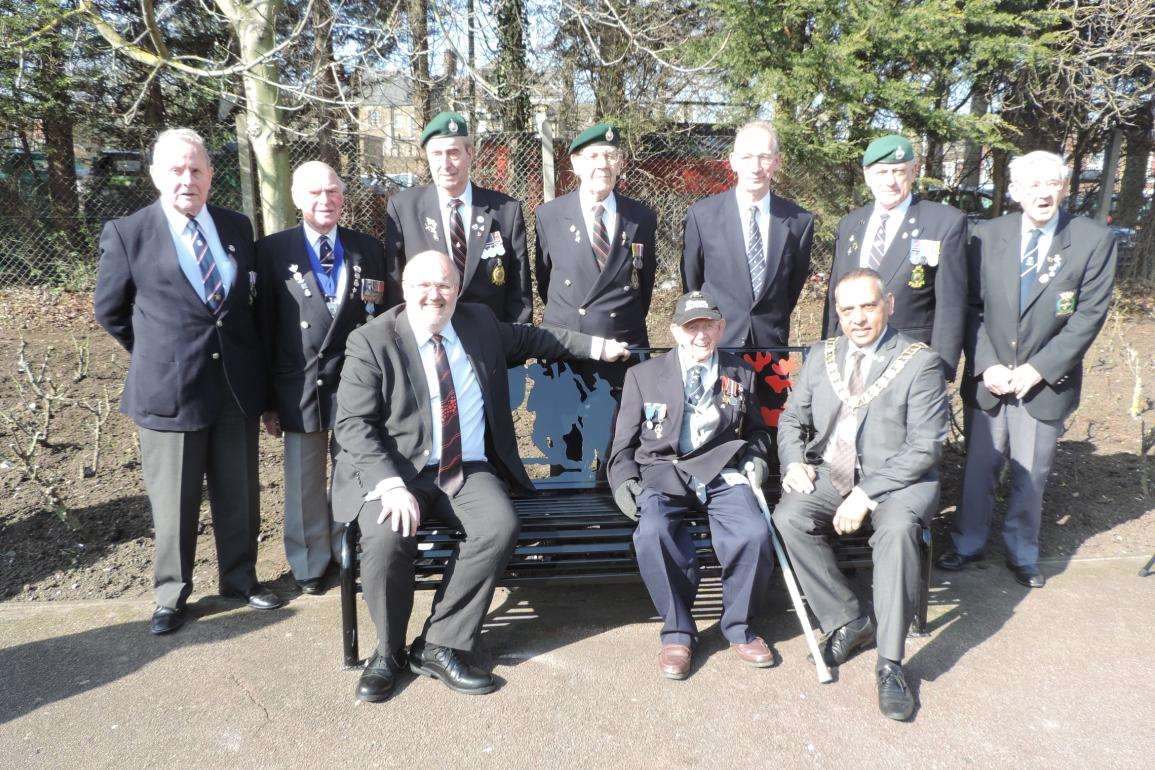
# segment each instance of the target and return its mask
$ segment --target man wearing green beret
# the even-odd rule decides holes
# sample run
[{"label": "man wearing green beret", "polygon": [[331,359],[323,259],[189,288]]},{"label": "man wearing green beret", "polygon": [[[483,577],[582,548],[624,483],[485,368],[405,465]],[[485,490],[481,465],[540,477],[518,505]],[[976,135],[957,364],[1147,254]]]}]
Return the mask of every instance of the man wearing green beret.
[{"label": "man wearing green beret", "polygon": [[910,337],[931,346],[941,358],[947,382],[953,380],[962,350],[966,324],[968,275],[966,257],[967,219],[959,209],[911,195],[918,168],[912,142],[899,134],[890,134],[871,141],[862,158],[865,180],[875,201],[850,213],[839,222],[824,316],[823,337],[836,336],[840,330],[832,291],[844,275],[856,269],[870,268],[882,275],[886,292],[895,295],[894,312],[889,324]]},{"label": "man wearing green beret", "polygon": [[527,323],[532,319],[532,289],[522,203],[500,192],[474,185],[469,178],[475,148],[464,116],[454,112],[441,112],[422,130],[421,139],[432,179],[431,185],[399,191],[389,200],[386,238],[387,262],[403,267],[409,256],[432,250],[446,253],[453,259],[461,278],[461,302],[477,302],[488,305],[501,321]]},{"label": "man wearing green beret", "polygon": [[656,265],[655,244],[657,218],[655,212],[643,203],[614,192],[624,160],[619,127],[603,122],[582,131],[570,144],[570,161],[580,188],[539,207],[536,211],[536,249],[535,262],[539,296],[545,302],[544,323],[627,342],[631,346],[648,346],[646,319],[651,300]]}]

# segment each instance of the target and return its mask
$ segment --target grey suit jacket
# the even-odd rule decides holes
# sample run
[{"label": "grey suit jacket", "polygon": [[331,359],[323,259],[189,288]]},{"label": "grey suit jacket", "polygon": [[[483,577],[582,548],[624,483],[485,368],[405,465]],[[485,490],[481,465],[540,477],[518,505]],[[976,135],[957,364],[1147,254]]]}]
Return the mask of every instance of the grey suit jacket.
[{"label": "grey suit jacket", "polygon": [[[948,205],[921,199],[915,196],[897,233],[886,253],[879,269],[887,290],[895,295],[895,310],[889,325],[908,336],[931,346],[942,358],[947,377],[953,380],[963,350],[968,298],[968,276],[966,243],[968,224],[963,212]],[[834,287],[845,274],[858,267],[863,242],[874,234],[865,232],[873,209],[873,204],[855,210],[841,220],[838,227],[824,315],[823,337],[841,334],[833,296]],[[913,280],[914,265],[910,262],[912,239],[926,239],[940,242],[939,264],[934,267],[924,266],[922,285]]]},{"label": "grey suit jacket", "polygon": [[[937,467],[947,434],[948,411],[940,358],[930,349],[916,353],[897,377],[876,398],[860,409],[856,447],[861,476],[857,485],[872,499],[878,502],[924,481],[938,482]],[[841,403],[830,382],[823,357],[823,341],[810,348],[804,366],[795,381],[778,426],[778,452],[782,469],[797,461],[819,466],[826,445],[832,436]],[[872,363],[866,384],[867,389],[886,370],[892,360],[915,341],[889,327],[875,352],[879,359]],[[937,483],[919,486],[930,497],[915,504],[930,506],[937,495]],[[845,359],[847,342],[840,336],[835,353],[840,370]]]},{"label": "grey suit jacket", "polygon": [[[413,331],[402,303],[349,334],[337,397],[336,440],[340,447],[333,475],[333,510],[336,521],[350,521],[358,515],[365,494],[384,478],[399,477],[408,482],[422,471],[432,450],[430,391]],[[533,357],[557,359],[588,358],[592,337],[572,331],[500,322],[487,306],[475,303],[460,303],[456,309],[452,321],[483,393],[487,459],[511,486],[527,491],[534,490],[520,459],[509,404],[508,366]]]},{"label": "grey suit jacket", "polygon": [[996,364],[1011,366],[1031,364],[1044,380],[1023,399],[1028,412],[1038,420],[1057,420],[1067,418],[1078,406],[1082,380],[1082,359],[1104,323],[1113,291],[1117,245],[1112,231],[1086,217],[1071,217],[1062,211],[1048,257],[1061,260],[1055,275],[1046,284],[1036,281],[1025,308],[1019,308],[1019,283],[1022,213],[1013,213],[979,225],[970,241],[971,259],[977,266],[978,280],[971,297],[976,334],[974,379],[962,390],[967,403],[990,411],[1002,400],[980,384],[983,371]]}]

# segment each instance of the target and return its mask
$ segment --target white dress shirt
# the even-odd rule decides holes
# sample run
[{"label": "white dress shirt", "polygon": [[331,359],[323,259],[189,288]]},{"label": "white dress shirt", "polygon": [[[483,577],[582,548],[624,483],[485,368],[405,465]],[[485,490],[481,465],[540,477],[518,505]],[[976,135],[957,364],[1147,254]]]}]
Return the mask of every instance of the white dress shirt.
[{"label": "white dress shirt", "polygon": [[593,243],[593,233],[594,227],[593,210],[595,206],[601,204],[604,208],[602,218],[605,223],[608,243],[612,253],[614,246],[618,218],[615,194],[611,191],[604,200],[598,201],[592,196],[579,189],[579,198],[589,243]]},{"label": "white dress shirt", "polygon": [[1029,243],[1031,229],[1037,229],[1041,230],[1038,246],[1038,258],[1036,262],[1036,275],[1049,252],[1056,232],[1059,218],[1057,212],[1045,225],[1039,226],[1032,223],[1026,215],[1022,216],[1021,227],[1020,254],[1020,264]]},{"label": "white dress shirt", "polygon": [[[205,297],[204,281],[193,248],[193,236],[189,229],[190,218],[161,202],[161,206],[167,221],[177,254],[180,267],[193,288],[203,301]],[[222,283],[223,293],[227,297],[234,282],[237,269],[235,259],[228,255],[221,242],[214,222],[206,204],[194,218],[202,232],[215,263]]]},{"label": "white dress shirt", "polygon": [[[452,247],[450,217],[451,211],[450,202],[454,198],[440,188],[435,186],[438,196],[447,253],[452,259]],[[472,181],[468,181],[461,195],[456,197],[463,202],[460,211],[468,251],[468,241],[473,214],[472,201]]]},{"label": "white dress shirt", "polygon": [[887,214],[884,254],[886,253],[901,227],[902,223],[911,204],[912,198],[909,194],[905,199],[892,209],[886,209],[876,203],[868,221],[860,251],[859,268],[870,267],[870,257],[877,229],[883,213]]},{"label": "white dress shirt", "polygon": [[[485,461],[485,435],[484,402],[479,383],[458,336],[450,321],[441,331],[443,345],[450,366],[458,408],[463,462]],[[441,410],[441,400],[432,335],[427,331],[419,331],[415,328],[415,336],[430,396],[429,410],[432,429],[431,450],[427,465],[439,466],[442,441]]]},{"label": "white dress shirt", "polygon": [[768,248],[771,193],[767,192],[759,201],[752,203],[744,200],[741,196],[737,196],[742,233],[745,249],[744,254],[749,254],[750,242],[750,229],[751,207],[758,206],[758,224],[764,254]]},{"label": "white dress shirt", "polygon": [[[319,262],[320,256],[319,240],[322,235],[328,236],[330,247],[336,248],[337,226],[332,227],[329,231],[322,233],[313,229],[307,222],[302,222],[305,238],[317,256]],[[336,276],[337,280],[335,286],[336,293],[335,302],[339,307],[346,295],[347,277],[347,271],[345,261],[343,260]]]}]

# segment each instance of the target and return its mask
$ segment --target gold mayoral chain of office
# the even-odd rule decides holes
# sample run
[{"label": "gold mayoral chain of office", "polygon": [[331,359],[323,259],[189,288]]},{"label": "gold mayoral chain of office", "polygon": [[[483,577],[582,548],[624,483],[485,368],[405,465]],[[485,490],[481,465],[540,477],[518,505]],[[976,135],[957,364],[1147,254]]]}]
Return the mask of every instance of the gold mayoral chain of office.
[{"label": "gold mayoral chain of office", "polygon": [[866,405],[881,393],[902,371],[916,353],[930,347],[920,342],[911,343],[899,356],[893,359],[885,371],[865,390],[857,396],[852,396],[842,378],[836,359],[837,338],[829,338],[824,345],[824,358],[828,377],[835,392],[842,402],[852,409],[858,409]]}]

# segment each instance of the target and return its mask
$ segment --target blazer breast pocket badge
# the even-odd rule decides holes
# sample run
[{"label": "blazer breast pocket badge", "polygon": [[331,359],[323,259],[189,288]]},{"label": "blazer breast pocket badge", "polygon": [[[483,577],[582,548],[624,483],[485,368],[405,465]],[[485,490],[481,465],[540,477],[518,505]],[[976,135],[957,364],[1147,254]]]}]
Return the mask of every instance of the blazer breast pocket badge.
[{"label": "blazer breast pocket badge", "polygon": [[663,424],[666,418],[667,409],[667,405],[663,403],[658,403],[646,402],[643,409],[645,418],[644,425],[646,428],[653,431],[656,438],[662,438]]},{"label": "blazer breast pocket badge", "polygon": [[1073,290],[1059,291],[1056,298],[1056,317],[1069,316],[1073,314],[1076,308],[1076,292]]}]

